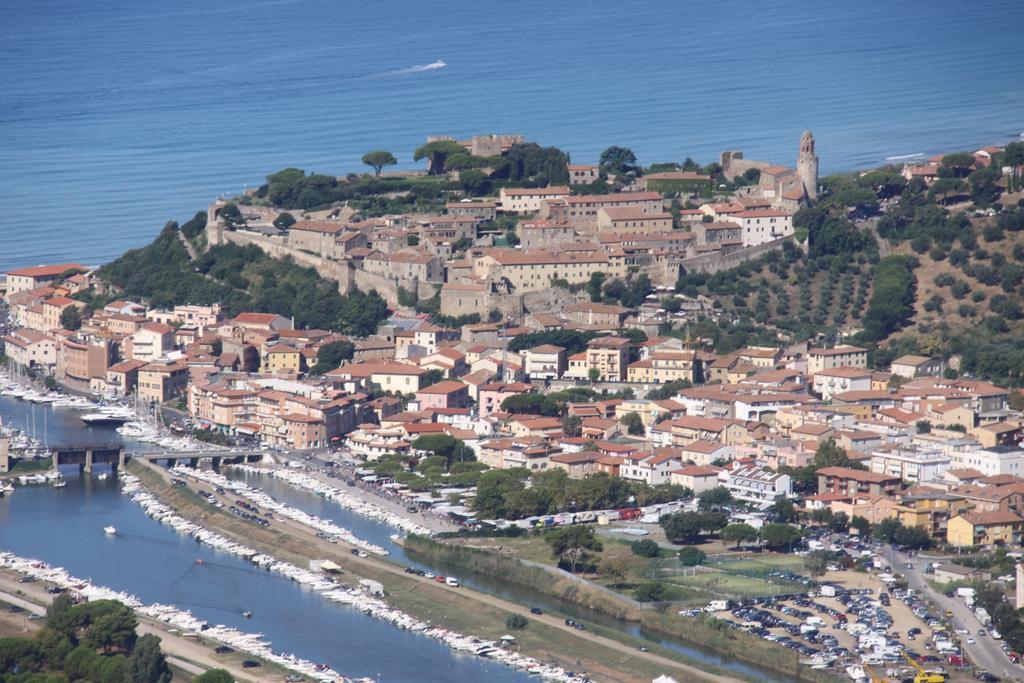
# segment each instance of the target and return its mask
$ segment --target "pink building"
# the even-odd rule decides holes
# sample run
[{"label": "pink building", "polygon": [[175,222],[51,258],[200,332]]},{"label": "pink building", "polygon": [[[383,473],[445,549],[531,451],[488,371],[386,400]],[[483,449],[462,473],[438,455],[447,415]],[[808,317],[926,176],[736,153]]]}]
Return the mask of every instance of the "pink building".
[{"label": "pink building", "polygon": [[486,417],[492,413],[500,410],[501,403],[508,397],[533,391],[537,389],[529,384],[518,382],[511,383],[492,383],[481,385],[478,390],[479,416]]},{"label": "pink building", "polygon": [[813,441],[809,443],[794,441],[759,441],[748,444],[735,446],[735,454],[737,459],[752,458],[760,465],[771,469],[776,469],[781,466],[785,466],[798,468],[807,466],[814,460],[815,452]]},{"label": "pink building", "polygon": [[467,407],[470,403],[469,386],[463,382],[455,381],[442,381],[424,388],[416,392],[416,398],[420,405],[420,410],[434,409],[461,408]]}]

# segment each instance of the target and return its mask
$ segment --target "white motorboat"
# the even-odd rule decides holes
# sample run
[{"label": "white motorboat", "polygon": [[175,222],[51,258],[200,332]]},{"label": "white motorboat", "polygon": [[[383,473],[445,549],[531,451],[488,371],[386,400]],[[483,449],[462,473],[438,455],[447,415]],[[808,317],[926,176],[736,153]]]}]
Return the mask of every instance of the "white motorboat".
[{"label": "white motorboat", "polygon": [[128,418],[115,415],[111,415],[106,413],[95,412],[82,415],[79,418],[88,425],[120,425],[128,421]]},{"label": "white motorboat", "polygon": [[853,664],[845,668],[845,672],[851,680],[858,682],[867,680],[864,668],[857,664]]},{"label": "white motorboat", "polygon": [[104,531],[106,535],[116,535],[117,531],[115,527],[111,525],[109,525],[104,527]]},{"label": "white motorboat", "polygon": [[67,486],[67,482],[66,481],[62,479],[58,479],[53,483],[53,487],[56,488],[63,488]]},{"label": "white motorboat", "polygon": [[102,481],[107,479],[109,475],[108,474],[104,472],[105,473],[101,473],[98,475],[98,479]]}]

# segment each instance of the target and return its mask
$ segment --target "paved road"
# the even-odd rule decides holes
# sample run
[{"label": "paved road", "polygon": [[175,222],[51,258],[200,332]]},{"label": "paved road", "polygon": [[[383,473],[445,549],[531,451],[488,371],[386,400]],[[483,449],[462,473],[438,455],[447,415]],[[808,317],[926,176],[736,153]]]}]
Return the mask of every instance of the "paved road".
[{"label": "paved road", "polygon": [[[917,558],[911,558],[888,547],[885,554],[894,571],[900,571],[905,575],[911,588],[924,593],[941,611],[950,610],[954,613],[951,620],[954,628],[966,629],[971,635],[961,637],[963,649],[974,665],[1005,679],[1024,681],[1024,667],[1012,664],[1001,648],[999,642],[987,635],[983,637],[977,636],[978,629],[983,628],[962,599],[949,598],[932,587],[927,581],[922,570],[927,561]],[[911,560],[911,568],[905,568],[907,560]],[[968,637],[975,639],[973,644],[966,641]]]}]

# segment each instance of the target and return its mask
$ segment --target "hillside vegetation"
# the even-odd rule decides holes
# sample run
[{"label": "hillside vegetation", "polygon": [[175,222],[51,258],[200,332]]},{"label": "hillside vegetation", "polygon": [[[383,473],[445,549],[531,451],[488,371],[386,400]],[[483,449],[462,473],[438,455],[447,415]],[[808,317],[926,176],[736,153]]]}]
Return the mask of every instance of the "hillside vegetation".
[{"label": "hillside vegetation", "polygon": [[823,179],[824,195],[814,208],[804,208],[795,217],[796,243],[760,259],[714,275],[682,273],[676,291],[688,295],[707,294],[722,313],[717,322],[707,317],[671,333],[709,339],[718,353],[728,353],[749,344],[774,344],[804,341],[827,344],[845,341],[869,347],[873,365],[885,369],[892,358],[907,353],[961,356],[961,372],[1019,386],[1024,375],[1024,209],[1018,191],[1010,195],[992,170],[967,171],[965,155],[947,155],[940,170],[944,176],[929,188],[918,179],[908,183],[891,167],[860,175],[835,176]]},{"label": "hillside vegetation", "polygon": [[146,247],[128,251],[118,259],[100,269],[99,276],[122,290],[125,296],[145,300],[155,307],[171,307],[177,304],[206,304],[222,302],[229,316],[244,311],[275,313],[295,318],[295,326],[334,330],[357,335],[370,335],[389,312],[385,302],[374,290],[366,294],[356,289],[344,296],[339,293],[335,282],[321,278],[314,269],[298,266],[289,259],[276,260],[254,246],[217,245],[192,262],[178,235],[178,225],[172,222],[167,224],[158,237]]}]

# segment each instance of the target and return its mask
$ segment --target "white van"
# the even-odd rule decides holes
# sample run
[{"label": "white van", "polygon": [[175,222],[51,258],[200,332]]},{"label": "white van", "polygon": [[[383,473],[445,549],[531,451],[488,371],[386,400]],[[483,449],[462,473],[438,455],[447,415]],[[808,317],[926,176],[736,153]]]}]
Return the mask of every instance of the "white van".
[{"label": "white van", "polygon": [[459,587],[459,583],[458,579],[449,576],[445,580],[446,585],[453,587]]}]

